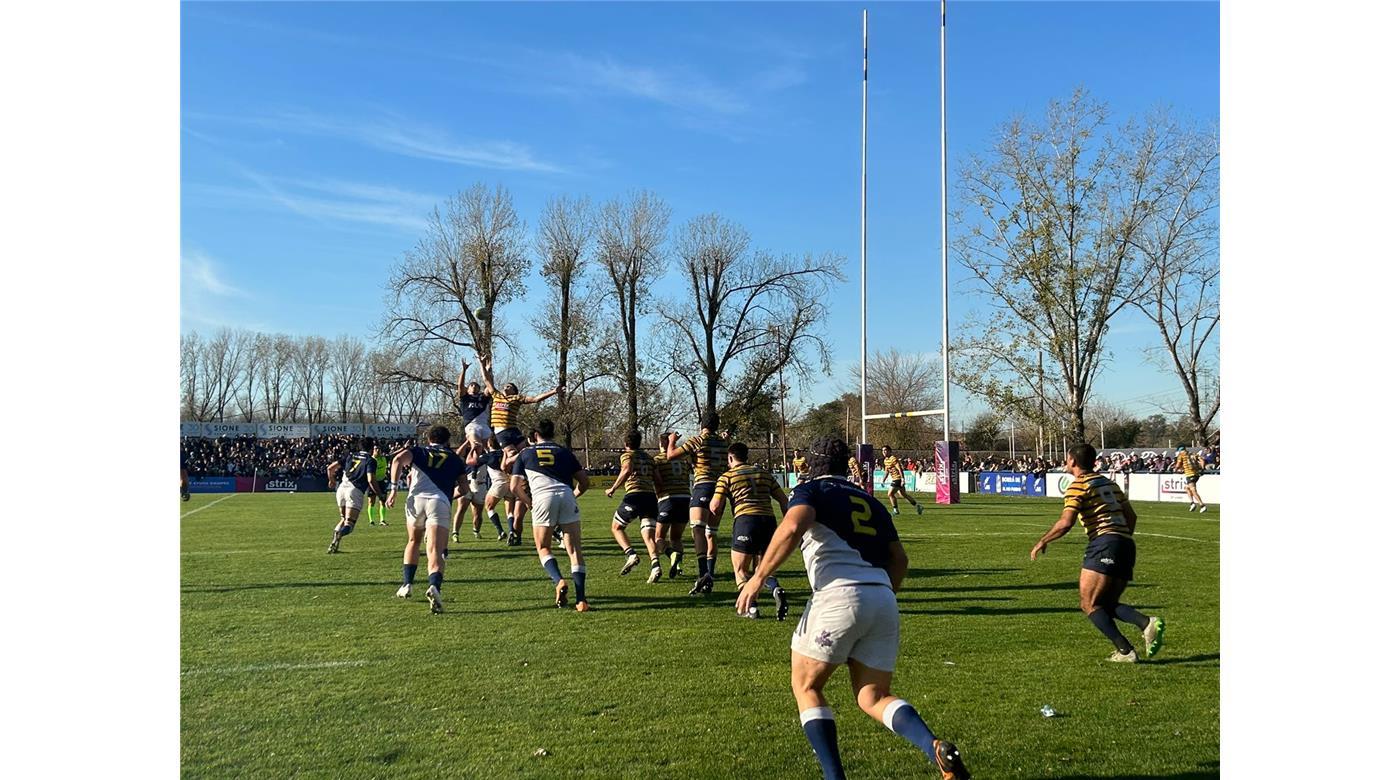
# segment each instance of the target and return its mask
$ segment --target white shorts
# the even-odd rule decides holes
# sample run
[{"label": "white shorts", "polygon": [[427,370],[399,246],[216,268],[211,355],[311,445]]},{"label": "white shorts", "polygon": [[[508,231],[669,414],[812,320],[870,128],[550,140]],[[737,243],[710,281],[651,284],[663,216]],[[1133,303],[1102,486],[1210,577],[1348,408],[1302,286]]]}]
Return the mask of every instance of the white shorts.
[{"label": "white shorts", "polygon": [[536,498],[532,508],[532,526],[539,527],[550,527],[566,525],[580,522],[579,508],[576,497],[570,492],[557,493]]},{"label": "white shorts", "polygon": [[410,495],[405,502],[406,523],[413,528],[422,529],[429,525],[446,529],[450,528],[452,511],[450,501],[446,501],[437,496],[417,495]]},{"label": "white shorts", "polygon": [[507,480],[496,481],[492,480],[488,489],[486,495],[491,496],[495,496],[500,499],[508,501],[512,501],[516,498]]},{"label": "white shorts", "polygon": [[468,439],[475,439],[484,443],[491,437],[492,431],[489,425],[489,409],[466,423],[465,428],[465,434]]},{"label": "white shorts", "polygon": [[827,663],[842,664],[852,658],[873,669],[894,672],[899,643],[899,612],[894,593],[890,588],[880,585],[833,586],[814,593],[806,607],[791,640],[790,649],[803,656]]},{"label": "white shorts", "polygon": [[488,479],[479,481],[473,480],[468,484],[472,491],[466,498],[472,503],[477,505],[484,504],[487,494],[489,483]]},{"label": "white shorts", "polygon": [[350,483],[342,481],[338,486],[336,492],[336,502],[338,507],[348,507],[354,510],[358,511],[363,508],[365,493]]}]

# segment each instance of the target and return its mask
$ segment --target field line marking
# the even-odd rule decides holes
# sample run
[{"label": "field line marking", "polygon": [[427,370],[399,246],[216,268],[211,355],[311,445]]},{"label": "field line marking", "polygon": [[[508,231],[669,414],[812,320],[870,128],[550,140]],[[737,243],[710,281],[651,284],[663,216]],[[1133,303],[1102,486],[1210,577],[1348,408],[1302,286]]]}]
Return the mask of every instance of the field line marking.
[{"label": "field line marking", "polygon": [[1174,539],[1207,543],[1220,544],[1220,540],[1209,540],[1190,537],[1179,536],[1146,532],[1135,532],[1134,536],[1149,536]]},{"label": "field line marking", "polygon": [[368,661],[358,660],[356,661],[335,661],[300,663],[287,663],[226,667],[197,668],[181,671],[181,676],[208,674],[220,674],[243,673],[270,671],[293,671],[319,669],[354,667],[366,665]]},{"label": "field line marking", "polygon": [[194,514],[214,506],[239,494],[236,493],[232,493],[208,504],[181,514],[181,518]]}]

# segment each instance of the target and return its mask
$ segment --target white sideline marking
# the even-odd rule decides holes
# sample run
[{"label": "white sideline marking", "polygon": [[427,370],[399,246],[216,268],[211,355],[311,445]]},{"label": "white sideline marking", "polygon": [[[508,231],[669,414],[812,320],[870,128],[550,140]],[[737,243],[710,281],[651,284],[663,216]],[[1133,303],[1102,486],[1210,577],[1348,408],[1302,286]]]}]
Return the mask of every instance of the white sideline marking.
[{"label": "white sideline marking", "polygon": [[202,551],[185,551],[181,552],[181,556],[227,555],[238,554],[289,554],[306,553],[310,551],[305,549],[271,548],[264,549],[246,549],[224,550]]},{"label": "white sideline marking", "polygon": [[205,674],[220,674],[243,673],[270,671],[289,671],[334,668],[354,667],[366,665],[368,661],[361,660],[357,661],[335,661],[304,663],[296,664],[288,663],[243,666],[231,667],[219,667],[185,670],[181,672],[181,676]]},{"label": "white sideline marking", "polygon": [[[989,536],[1031,536],[1039,534],[1028,532],[942,532],[938,533],[901,534],[901,538],[909,538],[913,539],[935,537]],[[1205,543],[1221,544],[1219,540],[1209,540],[1190,537],[1144,532],[1136,532],[1133,536],[1149,536]]]},{"label": "white sideline marking", "polygon": [[238,493],[232,493],[208,504],[181,514],[181,518],[183,518],[207,509],[233,497]]},{"label": "white sideline marking", "polygon": [[1178,536],[1145,532],[1135,532],[1135,536],[1149,536],[1167,538],[1205,543],[1221,544],[1219,540],[1208,540],[1189,537]]}]

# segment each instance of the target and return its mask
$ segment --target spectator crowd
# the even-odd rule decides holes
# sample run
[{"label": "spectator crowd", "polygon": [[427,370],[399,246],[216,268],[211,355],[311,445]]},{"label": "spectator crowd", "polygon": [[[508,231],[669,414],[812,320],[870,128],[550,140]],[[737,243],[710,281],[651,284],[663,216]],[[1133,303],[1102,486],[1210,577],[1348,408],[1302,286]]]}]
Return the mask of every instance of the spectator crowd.
[{"label": "spectator crowd", "polygon": [[[325,475],[327,465],[349,451],[357,437],[341,435],[328,435],[295,439],[262,439],[249,435],[231,437],[206,438],[188,437],[181,439],[182,456],[191,477],[249,477],[254,475],[289,479]],[[383,441],[380,446],[391,449],[402,443]]]}]

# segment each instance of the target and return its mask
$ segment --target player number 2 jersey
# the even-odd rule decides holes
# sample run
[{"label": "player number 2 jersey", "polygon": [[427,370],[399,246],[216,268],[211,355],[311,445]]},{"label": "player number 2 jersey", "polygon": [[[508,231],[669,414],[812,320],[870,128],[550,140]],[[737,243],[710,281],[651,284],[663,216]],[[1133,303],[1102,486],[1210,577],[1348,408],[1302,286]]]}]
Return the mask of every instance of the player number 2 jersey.
[{"label": "player number 2 jersey", "polygon": [[1096,473],[1086,473],[1077,478],[1065,491],[1064,508],[1075,510],[1090,540],[1106,534],[1132,535],[1123,510],[1126,500],[1119,486],[1108,478]]},{"label": "player number 2 jersey", "polygon": [[809,506],[815,511],[816,523],[802,536],[801,549],[810,584],[814,592],[834,586],[865,584],[892,586],[886,568],[890,558],[890,544],[899,538],[888,511],[881,502],[855,484],[838,477],[825,476],[803,483],[794,489],[788,507]]}]

